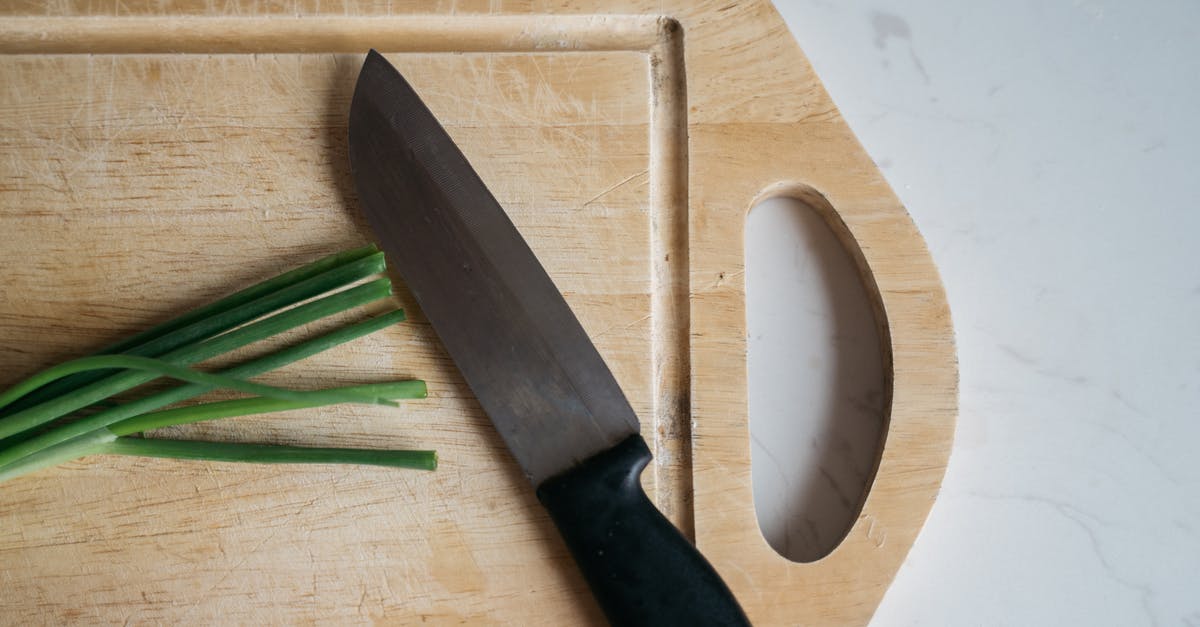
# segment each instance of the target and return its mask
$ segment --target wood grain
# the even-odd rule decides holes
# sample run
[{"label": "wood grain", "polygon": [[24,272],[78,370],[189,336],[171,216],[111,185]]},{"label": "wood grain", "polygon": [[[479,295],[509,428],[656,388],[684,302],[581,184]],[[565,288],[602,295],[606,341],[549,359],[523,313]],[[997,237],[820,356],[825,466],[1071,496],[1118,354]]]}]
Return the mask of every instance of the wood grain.
[{"label": "wood grain", "polygon": [[[371,239],[356,208],[345,151],[345,118],[362,51],[376,46],[400,67],[462,147],[562,289],[633,403],[657,455],[646,489],[720,569],[757,624],[864,624],[914,541],[936,495],[949,451],[957,405],[953,330],[936,270],[911,220],[842,120],[778,16],[767,3],[571,3],[551,8],[540,3],[291,3],[286,7],[248,1],[217,7],[198,2],[28,5],[0,5],[0,70],[0,264],[9,276],[0,299],[0,384],[287,267]],[[6,614],[46,622],[114,622],[588,624],[600,617],[560,540],[401,283],[397,299],[413,320],[265,379],[309,384],[419,376],[430,381],[431,398],[394,409],[353,407],[191,426],[179,431],[200,437],[331,445],[438,448],[443,465],[435,474],[338,467],[270,467],[93,458],[0,485],[0,550]],[[860,265],[876,301],[892,382],[886,445],[858,522],[831,556],[812,564],[791,564],[766,545],[754,517],[746,414],[743,228],[746,210],[765,195],[793,195],[822,211]]]}]

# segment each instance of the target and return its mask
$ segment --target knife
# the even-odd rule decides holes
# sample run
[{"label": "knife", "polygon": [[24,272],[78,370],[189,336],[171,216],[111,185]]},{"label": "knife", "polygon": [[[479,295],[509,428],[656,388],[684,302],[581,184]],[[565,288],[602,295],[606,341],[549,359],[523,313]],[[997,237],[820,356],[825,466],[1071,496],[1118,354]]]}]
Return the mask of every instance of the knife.
[{"label": "knife", "polygon": [[749,625],[734,596],[703,556],[653,505],[641,488],[639,477],[652,456],[640,433],[639,421],[612,374],[545,270],[458,147],[400,73],[379,53],[371,49],[359,74],[349,117],[349,154],[359,201],[377,238],[536,492],[562,536],[609,622],[616,625]]}]

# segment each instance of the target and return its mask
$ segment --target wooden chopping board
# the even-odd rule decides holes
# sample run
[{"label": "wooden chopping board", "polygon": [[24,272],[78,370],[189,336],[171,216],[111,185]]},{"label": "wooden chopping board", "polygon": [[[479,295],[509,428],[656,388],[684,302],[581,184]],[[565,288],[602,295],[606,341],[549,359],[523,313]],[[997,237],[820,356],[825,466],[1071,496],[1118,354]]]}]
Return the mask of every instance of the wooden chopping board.
[{"label": "wooden chopping board", "polygon": [[[369,242],[349,178],[344,129],[352,86],[366,48],[377,47],[402,70],[454,136],[563,291],[638,411],[657,462],[643,477],[648,492],[715,564],[757,625],[864,624],[911,546],[934,500],[948,458],[956,409],[956,369],[951,322],[937,272],[913,223],[840,117],[778,15],[767,2],[457,2],[158,3],[133,1],[99,6],[84,2],[0,6],[0,261],[6,275],[0,299],[0,386],[316,256]],[[325,445],[437,448],[442,466],[434,473],[348,467],[269,467],[96,457],[0,484],[0,575],[5,623],[332,623],[576,625],[602,620],[553,527],[397,277],[397,299],[412,320],[264,378],[268,382],[314,385],[416,376],[429,381],[430,397],[395,409],[358,406],[198,425],[176,432],[196,437]],[[886,442],[860,516],[842,544],[824,560],[802,565],[781,558],[763,540],[753,512],[746,406],[743,224],[748,208],[767,195],[795,196],[824,214],[858,262],[875,300],[891,385]]]}]

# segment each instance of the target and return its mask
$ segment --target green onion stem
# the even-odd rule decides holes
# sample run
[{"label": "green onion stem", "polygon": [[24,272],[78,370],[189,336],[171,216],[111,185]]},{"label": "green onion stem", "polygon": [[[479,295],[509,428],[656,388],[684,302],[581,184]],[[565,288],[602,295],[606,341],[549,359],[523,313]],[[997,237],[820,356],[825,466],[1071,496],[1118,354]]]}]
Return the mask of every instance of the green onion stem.
[{"label": "green onion stem", "polygon": [[[110,425],[107,429],[119,436],[123,436],[164,427],[238,416],[269,413],[331,405],[314,396],[312,399],[296,400],[256,397],[213,402],[141,414]],[[424,398],[426,394],[425,382],[418,380],[408,380],[328,389],[321,391],[364,397],[390,399],[409,399]]]},{"label": "green onion stem", "polygon": [[[391,295],[391,285],[388,279],[383,278],[301,305],[218,336],[176,350],[162,356],[164,360],[183,365],[196,363],[316,320]],[[0,439],[35,427],[156,378],[154,374],[134,371],[117,374],[91,384],[74,392],[0,419]],[[45,433],[0,451],[0,467],[38,450],[115,422],[107,412],[102,412]]]},{"label": "green onion stem", "polygon": [[116,435],[104,429],[100,429],[65,441],[43,449],[12,464],[0,467],[0,482],[41,469],[70,461],[87,455],[104,452],[105,446],[117,439]]},{"label": "green onion stem", "polygon": [[376,253],[265,295],[254,300],[195,322],[187,326],[125,351],[125,354],[152,356],[163,355],[180,347],[208,338],[275,311],[345,286],[356,281],[381,272],[386,268],[383,253]]},{"label": "green onion stem", "polygon": [[[251,377],[282,367],[403,321],[405,317],[403,310],[395,310],[338,329],[225,370],[221,374],[234,377]],[[0,469],[0,481],[97,452],[97,442],[104,443],[116,437],[112,430],[101,428],[38,451]],[[187,384],[118,405],[104,412],[107,416],[95,415],[99,422],[107,422],[123,436],[136,431],[136,425],[131,421],[142,419],[146,412],[195,397],[214,388],[200,384]],[[403,394],[380,394],[384,398],[400,398]]]},{"label": "green onion stem", "polygon": [[8,403],[11,399],[51,381],[79,372],[103,369],[115,369],[138,370],[187,382],[220,388],[313,406],[317,405],[356,402],[376,403],[383,397],[370,397],[348,388],[339,396],[324,397],[321,390],[313,391],[300,391],[255,383],[219,374],[208,373],[177,365],[157,359],[127,355],[98,355],[74,360],[57,365],[21,382],[0,395],[0,407]]},{"label": "green onion stem", "polygon": [[[329,332],[294,345],[223,370],[221,374],[231,377],[248,378],[274,370],[382,329],[405,320],[404,311],[398,309]],[[116,404],[104,410],[107,415],[101,421],[109,424],[201,395],[215,388],[200,384],[186,384],[120,404]],[[0,451],[32,437],[37,433],[25,432],[0,441]]]},{"label": "green onion stem", "polygon": [[379,252],[374,244],[333,254],[261,282],[217,301],[188,312],[176,318],[129,337],[121,341],[99,350],[96,354],[112,354],[121,353],[196,322],[232,309],[271,293],[323,274],[328,271]]},{"label": "green onion stem", "polygon": [[338,448],[316,448],[254,444],[120,437],[104,445],[100,452],[112,454],[166,458],[234,462],[271,463],[305,463],[356,464],[434,470],[437,465],[437,456],[435,451],[352,449]]},{"label": "green onion stem", "polygon": [[[254,319],[383,271],[386,267],[383,252],[367,253],[367,248],[348,252],[358,256],[348,261],[337,255],[269,280],[222,301],[200,309],[207,310],[204,317],[198,317],[193,313],[185,314],[183,325],[177,319],[164,325],[169,331],[157,330],[157,334],[143,342],[131,345],[133,339],[114,345],[126,354],[153,357],[165,356],[170,352],[229,330]],[[111,369],[77,374],[59,380],[36,391],[3,412],[10,415],[85,386],[112,374]],[[313,265],[320,271],[315,273],[309,268]],[[109,347],[104,353],[118,352]]]}]

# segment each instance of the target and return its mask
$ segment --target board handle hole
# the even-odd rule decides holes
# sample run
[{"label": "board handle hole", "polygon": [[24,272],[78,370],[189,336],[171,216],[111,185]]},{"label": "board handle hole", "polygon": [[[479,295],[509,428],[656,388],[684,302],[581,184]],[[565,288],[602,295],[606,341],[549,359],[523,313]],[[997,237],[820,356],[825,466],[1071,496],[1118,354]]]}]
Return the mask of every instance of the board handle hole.
[{"label": "board handle hole", "polygon": [[890,399],[890,358],[881,302],[857,244],[826,199],[810,187],[795,185],[765,194],[747,215],[745,234],[749,420],[754,501],[759,526],[766,540],[781,555],[796,562],[813,562],[830,554],[847,534],[862,509],[882,451]]}]

